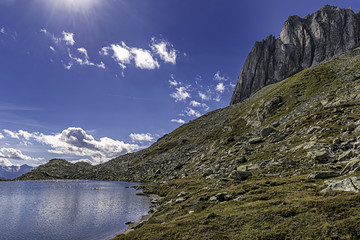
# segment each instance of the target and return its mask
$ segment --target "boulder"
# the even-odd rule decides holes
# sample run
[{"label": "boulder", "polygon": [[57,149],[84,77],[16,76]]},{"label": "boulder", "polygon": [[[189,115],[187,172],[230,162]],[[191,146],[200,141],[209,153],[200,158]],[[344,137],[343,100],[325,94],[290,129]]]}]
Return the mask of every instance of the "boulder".
[{"label": "boulder", "polygon": [[263,128],[260,133],[261,137],[264,138],[268,137],[271,133],[276,132],[276,131],[275,129],[271,127],[266,127],[268,128]]},{"label": "boulder", "polygon": [[332,190],[349,191],[356,192],[360,192],[360,177],[352,177],[341,180],[328,180],[323,183],[328,186],[327,187],[327,188],[321,191],[323,191],[324,192]]},{"label": "boulder", "polygon": [[242,171],[234,170],[234,172],[233,170],[229,176],[231,178],[237,181],[242,181],[246,180],[249,176],[253,176],[252,175],[249,171]]},{"label": "boulder", "polygon": [[339,172],[331,171],[315,171],[317,172],[312,172],[308,175],[308,179],[324,179],[333,178],[337,177],[341,175]]},{"label": "boulder", "polygon": [[330,161],[330,155],[328,151],[326,150],[317,150],[311,153],[312,157],[312,158],[315,162],[322,163],[326,163]]}]

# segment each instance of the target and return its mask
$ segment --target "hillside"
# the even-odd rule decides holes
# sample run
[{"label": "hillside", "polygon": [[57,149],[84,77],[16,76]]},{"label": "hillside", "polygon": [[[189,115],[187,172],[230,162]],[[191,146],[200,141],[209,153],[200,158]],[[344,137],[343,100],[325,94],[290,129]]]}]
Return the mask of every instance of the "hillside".
[{"label": "hillside", "polygon": [[182,126],[160,139],[149,148],[135,153],[121,156],[106,163],[92,167],[88,165],[71,164],[61,160],[52,161],[17,179],[39,179],[74,178],[108,180],[147,181],[146,192],[160,195],[158,211],[145,224],[126,235],[119,235],[116,239],[284,239],[288,238],[335,239],[360,239],[358,224],[360,217],[360,197],[357,193],[360,189],[359,159],[360,143],[360,49],[356,49],[334,59],[304,70],[283,81],[267,86],[242,102],[209,113]]}]

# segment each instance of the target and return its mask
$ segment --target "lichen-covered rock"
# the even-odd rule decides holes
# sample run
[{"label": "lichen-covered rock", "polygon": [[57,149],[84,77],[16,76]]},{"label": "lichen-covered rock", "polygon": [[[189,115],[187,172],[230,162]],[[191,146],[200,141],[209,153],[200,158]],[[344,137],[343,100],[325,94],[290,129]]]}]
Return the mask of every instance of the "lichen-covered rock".
[{"label": "lichen-covered rock", "polygon": [[323,183],[328,186],[327,187],[327,188],[322,191],[325,191],[335,190],[346,191],[359,192],[360,190],[360,177],[351,177],[341,180],[328,180]]},{"label": "lichen-covered rock", "polygon": [[230,104],[235,104],[240,102],[265,86],[282,80],[306,68],[316,65],[337,55],[358,46],[360,42],[360,13],[355,13],[350,9],[343,9],[326,5],[317,12],[302,18],[296,16],[292,16],[287,19],[278,38],[271,35],[261,42],[256,42],[244,63],[234,92]]}]

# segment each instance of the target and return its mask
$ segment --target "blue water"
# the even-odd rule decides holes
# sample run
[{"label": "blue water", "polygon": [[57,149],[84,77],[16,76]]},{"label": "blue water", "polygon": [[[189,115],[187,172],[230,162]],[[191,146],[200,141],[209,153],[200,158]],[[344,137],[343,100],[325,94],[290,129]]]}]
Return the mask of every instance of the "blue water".
[{"label": "blue water", "polygon": [[108,239],[125,230],[126,226],[125,223],[131,221],[137,221],[149,211],[150,201],[147,197],[135,195],[136,190],[132,188],[125,188],[133,185],[135,183],[95,181],[18,181],[14,182],[0,182],[0,240],[19,240],[23,239],[30,240],[40,240],[44,239],[49,240],[79,240],[84,239],[89,240]]}]

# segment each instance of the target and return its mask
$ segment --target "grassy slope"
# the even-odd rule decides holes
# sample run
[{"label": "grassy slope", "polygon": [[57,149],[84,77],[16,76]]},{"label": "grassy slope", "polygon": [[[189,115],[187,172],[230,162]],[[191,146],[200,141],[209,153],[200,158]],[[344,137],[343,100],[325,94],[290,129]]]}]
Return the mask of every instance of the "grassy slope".
[{"label": "grassy slope", "polygon": [[[323,180],[308,180],[306,175],[315,170],[326,170],[342,167],[345,163],[335,162],[323,164],[316,163],[309,157],[308,152],[326,147],[333,150],[334,154],[339,155],[344,151],[333,140],[339,137],[343,142],[357,137],[358,133],[347,130],[352,123],[360,119],[359,103],[360,75],[360,57],[354,53],[305,70],[282,82],[266,87],[245,102],[219,110],[183,126],[167,136],[169,140],[186,139],[190,142],[207,145],[211,143],[214,150],[201,151],[202,157],[195,156],[191,158],[184,169],[192,174],[177,179],[165,181],[160,180],[147,186],[149,192],[156,193],[164,197],[157,212],[145,225],[126,235],[120,235],[115,239],[305,239],[360,239],[360,195],[355,193],[341,192],[322,193]],[[245,182],[237,182],[224,176],[206,178],[202,177],[203,170],[202,166],[211,167],[217,164],[231,168],[244,165],[254,166],[267,162],[272,159],[284,159],[291,158],[296,164],[268,165],[251,171],[253,175]],[[258,144],[248,144],[247,140],[259,134],[258,130],[279,121],[280,125],[276,128],[277,133]],[[225,191],[232,199],[222,202],[210,201],[210,197]],[[282,107],[269,107],[267,103],[276,96],[281,96],[283,100]],[[203,126],[208,118],[215,119],[222,116],[224,119],[214,123],[217,127]],[[163,144],[171,144],[165,140],[149,152],[155,156],[164,153],[157,150]],[[186,192],[186,201],[179,203],[174,202],[180,192]],[[248,158],[248,163],[236,163],[236,159],[243,154]],[[320,130],[307,134],[308,130],[314,126],[320,126]],[[278,136],[286,136],[283,140],[271,144]],[[307,147],[302,145],[312,143]],[[200,165],[200,171],[195,171]]]}]

